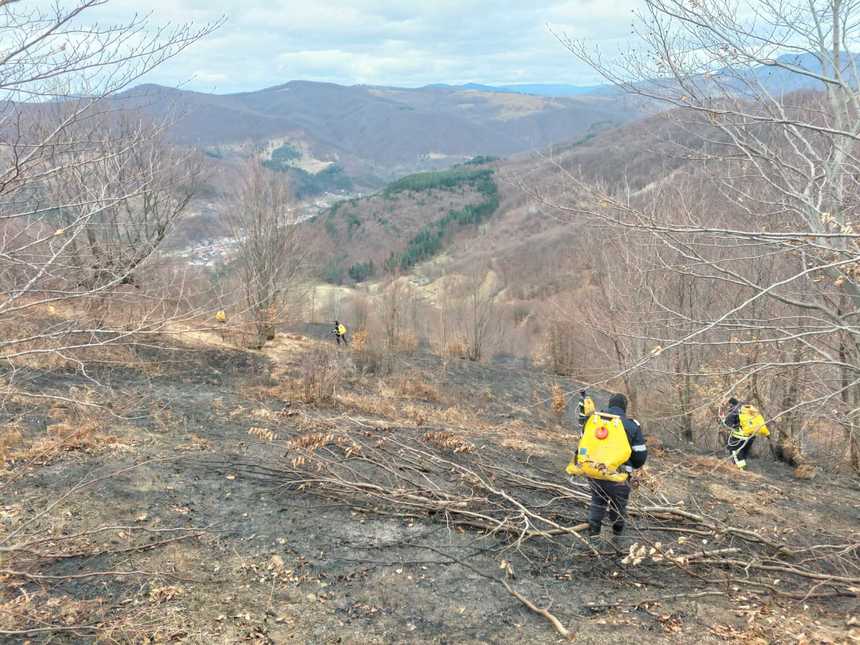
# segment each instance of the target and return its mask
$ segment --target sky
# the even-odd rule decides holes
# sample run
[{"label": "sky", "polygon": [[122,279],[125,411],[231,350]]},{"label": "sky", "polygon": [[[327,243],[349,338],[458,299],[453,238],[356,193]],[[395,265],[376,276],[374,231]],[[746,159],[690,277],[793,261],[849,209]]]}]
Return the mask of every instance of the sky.
[{"label": "sky", "polygon": [[625,43],[631,31],[632,11],[642,3],[637,0],[154,0],[111,0],[106,5],[90,11],[86,20],[109,23],[127,20],[141,11],[150,11],[153,27],[170,21],[204,23],[226,17],[226,23],[215,33],[152,73],[145,81],[200,91],[223,93],[254,90],[298,79],[351,84],[369,84],[411,87],[434,83],[480,82],[490,84],[535,83],[597,84],[601,78],[570,55],[547,28],[577,38],[587,39],[605,51],[614,51]]}]

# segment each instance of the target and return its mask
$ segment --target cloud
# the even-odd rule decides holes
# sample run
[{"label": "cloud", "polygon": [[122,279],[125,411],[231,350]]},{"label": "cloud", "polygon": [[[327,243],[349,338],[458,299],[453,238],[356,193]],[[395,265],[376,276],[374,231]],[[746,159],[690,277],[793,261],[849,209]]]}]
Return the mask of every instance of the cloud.
[{"label": "cloud", "polygon": [[[152,73],[148,81],[218,92],[245,91],[298,79],[404,86],[415,86],[436,82],[539,82],[592,84],[598,77],[572,57],[546,28],[549,23],[555,31],[592,40],[612,48],[627,40],[635,0],[535,0],[529,4],[520,0],[439,0],[417,3],[406,0],[317,0],[313,3],[282,0],[151,0],[146,3],[154,27],[165,22],[209,22],[226,15],[227,23],[216,33]],[[84,19],[110,23],[128,20],[140,9],[138,0],[113,0],[104,6],[91,10]]]}]

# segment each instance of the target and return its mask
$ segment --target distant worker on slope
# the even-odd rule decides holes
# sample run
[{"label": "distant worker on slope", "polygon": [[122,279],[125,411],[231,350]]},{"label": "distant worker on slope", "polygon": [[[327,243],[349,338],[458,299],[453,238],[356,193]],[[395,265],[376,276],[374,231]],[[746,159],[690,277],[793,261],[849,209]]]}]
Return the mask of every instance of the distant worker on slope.
[{"label": "distant worker on slope", "polygon": [[733,397],[728,400],[729,411],[724,421],[725,425],[729,427],[731,431],[727,443],[727,449],[739,469],[743,470],[747,467],[746,458],[752,447],[756,436],[760,434],[765,437],[769,437],[770,433],[760,412],[754,405],[738,401],[739,400]]},{"label": "distant worker on slope", "polygon": [[627,504],[630,492],[629,476],[634,470],[643,466],[647,458],[647,449],[640,425],[636,420],[627,416],[627,399],[622,393],[610,396],[608,408],[603,412],[597,412],[593,400],[582,390],[580,403],[579,420],[584,429],[575,456],[565,471],[570,475],[586,475],[592,493],[588,519],[590,537],[600,535],[603,518],[607,514],[614,536],[619,537],[624,530]]},{"label": "distant worker on slope", "polygon": [[342,341],[344,345],[348,345],[347,334],[347,329],[345,325],[336,320],[334,322],[334,328],[332,332],[335,336],[339,346]]}]

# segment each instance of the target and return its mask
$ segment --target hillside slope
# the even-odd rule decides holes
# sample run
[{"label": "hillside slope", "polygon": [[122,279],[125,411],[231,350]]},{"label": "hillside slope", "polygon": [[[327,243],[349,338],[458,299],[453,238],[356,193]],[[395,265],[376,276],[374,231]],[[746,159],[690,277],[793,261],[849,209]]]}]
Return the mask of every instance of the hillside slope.
[{"label": "hillside slope", "polygon": [[[541,286],[539,299],[569,287],[572,268],[558,259],[575,248],[580,231],[576,223],[556,217],[541,201],[561,201],[575,199],[568,173],[576,172],[607,185],[636,192],[665,179],[689,162],[700,141],[666,115],[660,115],[607,131],[590,132],[578,140],[549,148],[540,153],[528,153],[486,163],[466,163],[450,170],[402,178],[374,196],[342,202],[308,225],[327,270],[324,276],[328,281],[359,280],[415,270],[423,284],[437,276],[437,263],[420,264],[445,253],[446,271],[469,273],[489,263],[505,274],[515,275],[526,293],[533,286]],[[464,208],[492,202],[492,211],[469,225],[441,226],[443,218]],[[491,179],[493,187],[481,194],[475,181],[480,177]],[[373,262],[373,271],[348,272],[354,265]],[[587,258],[570,257],[579,271],[588,269]],[[402,256],[417,245],[421,247],[407,259]]]},{"label": "hillside slope", "polygon": [[328,316],[363,321],[366,309],[383,312],[387,304],[377,296],[395,285],[423,308],[416,334],[444,350],[461,356],[474,327],[467,324],[480,304],[488,357],[497,352],[546,365],[555,370],[569,371],[574,360],[593,350],[589,330],[572,334],[570,315],[584,299],[599,297],[605,287],[605,262],[600,229],[573,214],[559,212],[553,204],[575,205],[579,198],[575,175],[602,185],[617,198],[642,199],[659,187],[672,186],[683,191],[683,180],[696,165],[703,144],[693,128],[667,113],[608,131],[591,133],[572,143],[550,147],[540,154],[523,154],[483,165],[459,167],[490,171],[495,190],[493,212],[470,224],[442,227],[452,213],[479,206],[485,198],[471,187],[449,190],[403,191],[390,198],[384,191],[369,198],[348,201],[311,224],[319,253],[316,257],[320,278],[338,284],[359,282],[354,292],[340,292]]},{"label": "hillside slope", "polygon": [[306,148],[309,157],[342,164],[351,176],[374,173],[390,179],[412,171],[443,166],[478,155],[507,155],[575,138],[599,124],[605,126],[626,122],[640,113],[634,101],[596,96],[558,98],[444,87],[409,89],[362,86],[347,87],[326,83],[296,81],[251,93],[215,95],[149,85],[136,88],[122,95],[123,102],[160,117],[171,113],[178,119],[170,134],[176,142],[212,148],[219,154],[243,146],[281,140]]},{"label": "hillside slope", "polygon": [[[357,366],[361,353],[300,336],[280,334],[264,354],[235,349],[199,333],[171,340],[82,374],[72,366],[41,371],[42,393],[63,398],[92,387],[93,378],[112,385],[97,391],[110,410],[45,400],[13,401],[3,418],[17,430],[0,455],[0,486],[4,500],[0,539],[6,541],[4,583],[0,588],[0,642],[75,643],[85,641],[222,643],[343,642],[381,643],[564,643],[547,620],[528,609],[522,598],[548,610],[583,643],[646,637],[648,643],[712,643],[853,642],[857,635],[855,586],[858,490],[847,481],[831,478],[799,483],[777,465],[756,459],[749,472],[738,474],[723,461],[706,455],[653,450],[641,485],[631,497],[630,542],[644,557],[632,558],[606,541],[587,547],[576,532],[587,514],[587,483],[569,482],[562,473],[575,439],[568,423],[543,402],[562,380],[535,371],[484,366],[418,354],[404,355],[398,374],[364,375]],[[309,379],[337,377],[337,389],[307,388]]]}]

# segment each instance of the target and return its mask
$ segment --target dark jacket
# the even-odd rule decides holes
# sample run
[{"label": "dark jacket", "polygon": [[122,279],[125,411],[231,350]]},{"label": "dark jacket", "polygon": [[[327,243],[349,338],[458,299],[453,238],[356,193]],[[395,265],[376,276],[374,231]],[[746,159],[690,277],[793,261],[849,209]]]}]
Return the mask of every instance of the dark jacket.
[{"label": "dark jacket", "polygon": [[640,424],[634,419],[627,417],[625,411],[620,408],[614,407],[608,407],[604,412],[621,417],[624,428],[632,451],[631,456],[624,466],[628,466],[633,469],[637,469],[643,466],[647,459],[647,448]]},{"label": "dark jacket", "polygon": [[733,429],[738,429],[740,426],[740,422],[739,415],[741,408],[746,403],[742,402],[738,402],[735,406],[731,407],[724,421],[725,425]]}]

